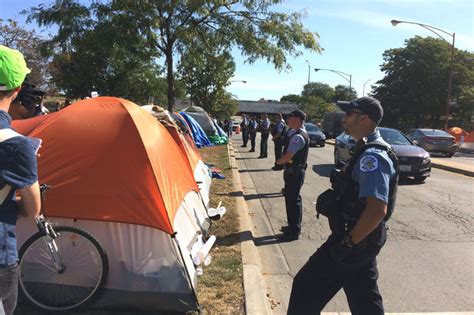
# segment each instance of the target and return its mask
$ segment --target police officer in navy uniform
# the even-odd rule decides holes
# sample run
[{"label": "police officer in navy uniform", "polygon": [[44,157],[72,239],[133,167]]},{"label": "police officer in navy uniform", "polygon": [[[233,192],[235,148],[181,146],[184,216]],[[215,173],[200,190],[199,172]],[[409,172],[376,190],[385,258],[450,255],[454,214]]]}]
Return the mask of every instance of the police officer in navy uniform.
[{"label": "police officer in navy uniform", "polygon": [[252,116],[252,117],[249,122],[249,134],[251,146],[251,150],[250,148],[249,152],[255,152],[256,138],[257,131],[258,127],[258,122],[257,124],[256,116]]},{"label": "police officer in navy uniform", "polygon": [[263,119],[260,122],[258,128],[261,134],[260,150],[260,154],[258,158],[267,158],[268,154],[267,150],[268,148],[268,140],[270,132],[270,119],[269,121],[268,116],[266,113],[263,115]]},{"label": "police officer in navy uniform", "polygon": [[284,166],[280,165],[277,165],[276,162],[282,156],[285,134],[286,128],[286,124],[281,113],[279,113],[279,120],[275,125],[272,140],[274,142],[275,164],[272,168],[272,170],[277,171],[282,170]]},{"label": "police officer in navy uniform", "polygon": [[304,127],[304,123],[306,116],[304,112],[300,110],[295,110],[288,115],[288,124],[291,129],[286,134],[283,155],[275,164],[284,166],[284,192],[288,226],[282,227],[283,235],[279,238],[283,241],[292,241],[298,239],[301,231],[302,213],[302,200],[300,195],[300,191],[304,181],[310,142],[309,137]]},{"label": "police officer in navy uniform", "polygon": [[247,147],[247,143],[249,139],[249,119],[248,119],[246,114],[243,114],[242,117],[242,121],[240,125],[241,129],[243,144],[242,143],[241,147]]},{"label": "police officer in navy uniform", "polygon": [[324,208],[323,212],[328,218],[332,233],[327,240],[310,258],[295,277],[289,303],[288,314],[319,314],[324,307],[341,288],[344,290],[352,314],[384,314],[382,298],[377,285],[378,272],[376,258],[386,240],[386,229],[385,224],[393,210],[396,196],[398,177],[398,162],[391,148],[381,137],[376,128],[383,118],[383,110],[379,101],[370,97],[364,97],[348,102],[338,102],[338,106],[346,113],[344,124],[345,131],[357,141],[355,153],[340,172],[334,172],[330,175],[334,190],[329,190],[318,197],[318,208],[322,195],[333,196],[331,202],[321,202],[321,204],[333,204],[334,208]]}]

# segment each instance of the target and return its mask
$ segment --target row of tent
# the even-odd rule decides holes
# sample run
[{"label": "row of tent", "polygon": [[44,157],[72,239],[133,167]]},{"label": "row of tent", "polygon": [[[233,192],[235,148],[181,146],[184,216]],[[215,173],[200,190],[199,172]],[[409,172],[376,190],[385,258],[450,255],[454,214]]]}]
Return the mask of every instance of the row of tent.
[{"label": "row of tent", "polygon": [[468,132],[465,130],[459,127],[453,127],[448,130],[448,131],[451,135],[455,137],[456,141],[459,145],[460,150],[465,150],[474,151],[474,132]]},{"label": "row of tent", "polygon": [[179,113],[186,121],[192,130],[192,134],[197,146],[200,147],[215,145],[228,144],[228,138],[226,134],[222,129],[217,123],[216,119],[211,118],[208,114],[203,108],[196,106],[190,106]]},{"label": "row of tent", "polygon": [[[98,97],[80,101],[58,112],[29,119],[13,121],[13,128],[23,135],[42,139],[38,169],[40,182],[53,186],[44,202],[45,216],[60,225],[74,226],[85,230],[98,239],[108,253],[109,271],[103,292],[95,303],[95,307],[131,308],[143,310],[166,310],[184,312],[197,309],[196,291],[198,267],[193,262],[192,252],[196,252],[196,246],[202,246],[202,236],[206,237],[211,223],[208,213],[211,172],[201,159],[190,131],[189,123],[184,124],[186,113],[173,115],[153,107],[141,107],[129,101],[113,97]],[[19,247],[37,230],[33,223],[21,218],[17,225]],[[48,279],[53,282],[62,280]]]}]

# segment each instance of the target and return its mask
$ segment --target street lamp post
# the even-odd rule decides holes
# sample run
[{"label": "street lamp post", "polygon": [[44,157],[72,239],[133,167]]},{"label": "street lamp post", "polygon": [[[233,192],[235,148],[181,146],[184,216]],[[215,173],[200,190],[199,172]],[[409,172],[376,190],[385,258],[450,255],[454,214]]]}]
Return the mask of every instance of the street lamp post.
[{"label": "street lamp post", "polygon": [[370,79],[369,79],[366,81],[365,82],[363,85],[363,92],[362,97],[366,96],[365,95],[365,87],[368,82],[372,80]]},{"label": "street lamp post", "polygon": [[436,27],[420,23],[414,22],[396,20],[392,20],[391,23],[394,27],[395,26],[401,23],[417,25],[422,27],[430,31],[435,34],[440,38],[450,43],[448,40],[437,32],[438,31],[450,36],[452,37],[451,49],[450,62],[449,66],[448,87],[446,105],[446,117],[444,127],[446,131],[448,129],[449,113],[450,102],[452,89],[453,65],[454,59],[455,37],[455,33],[450,33],[446,31]]},{"label": "street lamp post", "polygon": [[329,71],[337,74],[349,82],[349,89],[351,92],[351,88],[352,76],[353,75],[345,73],[341,71],[331,69],[315,68],[314,71]]},{"label": "street lamp post", "polygon": [[310,68],[311,68],[310,64],[308,60],[305,60],[308,65],[308,84],[310,84]]}]

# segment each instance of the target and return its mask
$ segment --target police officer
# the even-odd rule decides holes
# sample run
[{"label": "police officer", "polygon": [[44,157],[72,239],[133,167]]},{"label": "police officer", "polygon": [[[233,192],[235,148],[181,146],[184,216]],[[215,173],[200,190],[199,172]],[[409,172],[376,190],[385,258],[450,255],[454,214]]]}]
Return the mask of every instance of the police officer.
[{"label": "police officer", "polygon": [[319,314],[324,307],[340,289],[344,289],[352,314],[384,314],[382,298],[377,285],[378,274],[376,257],[386,240],[386,231],[385,222],[394,209],[398,178],[398,162],[391,148],[381,137],[376,128],[382,119],[383,110],[379,101],[370,97],[364,97],[348,102],[338,102],[338,106],[346,113],[344,124],[345,131],[357,141],[356,151],[340,172],[332,173],[331,180],[334,190],[333,198],[334,209],[325,209],[332,232],[328,239],[310,258],[295,277],[289,303],[288,314]]},{"label": "police officer", "polygon": [[[11,130],[11,118],[8,113],[9,107],[20,91],[22,83],[29,72],[22,54],[18,51],[0,45],[0,314],[13,314],[17,301],[18,283],[17,244],[15,234],[15,227],[18,215],[33,219],[40,212],[40,195],[37,177],[37,168],[35,150],[35,143]],[[17,200],[16,195],[17,190],[21,199]]]},{"label": "police officer", "polygon": [[246,114],[243,114],[242,117],[242,121],[240,125],[242,134],[243,145],[242,143],[241,147],[247,147],[247,143],[249,139],[249,121]]},{"label": "police officer", "polygon": [[288,226],[282,227],[283,235],[279,238],[283,241],[290,241],[297,240],[301,231],[302,211],[302,200],[300,195],[300,191],[304,181],[307,164],[307,158],[309,150],[309,138],[303,124],[306,117],[305,113],[300,110],[295,110],[289,114],[288,120],[288,124],[291,129],[286,134],[283,155],[275,164],[284,166],[284,192]]},{"label": "police officer", "polygon": [[272,140],[274,143],[275,160],[275,164],[272,168],[272,170],[276,171],[284,169],[282,165],[277,165],[276,162],[281,157],[283,149],[286,124],[281,113],[279,113],[279,121],[275,124]]},{"label": "police officer", "polygon": [[252,116],[249,123],[249,134],[251,145],[251,150],[250,148],[249,152],[255,152],[256,138],[258,124],[256,118],[256,116]]},{"label": "police officer", "polygon": [[260,154],[261,155],[257,158],[267,158],[268,154],[267,152],[268,144],[268,140],[270,132],[270,120],[268,119],[268,115],[265,113],[262,120],[261,120],[258,128],[261,133]]}]

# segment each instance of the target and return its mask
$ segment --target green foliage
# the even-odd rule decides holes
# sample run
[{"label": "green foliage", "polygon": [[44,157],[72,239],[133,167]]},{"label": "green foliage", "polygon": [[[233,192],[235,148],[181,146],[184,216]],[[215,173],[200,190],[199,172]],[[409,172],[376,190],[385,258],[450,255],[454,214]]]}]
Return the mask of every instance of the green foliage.
[{"label": "green foliage", "polygon": [[[442,127],[441,116],[445,114],[451,49],[450,45],[446,41],[429,37],[425,38],[417,36],[406,41],[405,47],[387,50],[383,54],[384,62],[380,69],[386,74],[383,79],[377,82],[373,95],[381,101],[385,111],[383,124],[404,129],[414,127],[429,127],[438,128]],[[461,97],[460,101],[465,102],[460,95],[466,95],[465,89],[474,85],[474,73],[472,59],[474,54],[456,49],[454,58],[452,99],[456,100]]]},{"label": "green foliage", "polygon": [[210,113],[221,118],[231,117],[234,113],[232,104],[230,95],[226,92],[225,88],[229,83],[229,79],[233,76],[235,69],[235,64],[229,51],[220,48],[218,43],[210,39],[204,44],[198,42],[190,47],[183,56],[179,68],[179,72],[181,76],[181,80],[184,84],[189,95],[193,103],[203,108]]},{"label": "green foliage", "polygon": [[335,90],[329,85],[325,83],[317,82],[312,82],[310,83],[305,85],[301,94],[303,97],[314,96],[319,96],[323,100],[326,102],[332,102],[334,98],[335,94]]},{"label": "green foliage", "polygon": [[355,99],[358,97],[357,93],[355,89],[351,87],[343,85],[337,85],[334,90],[335,90],[334,100],[335,102],[340,101],[346,101]]},{"label": "green foliage", "polygon": [[0,19],[0,44],[18,50],[23,53],[28,66],[31,70],[31,72],[27,78],[28,82],[38,86],[38,88],[46,90],[54,88],[48,81],[50,76],[49,71],[49,59],[47,55],[43,54],[41,48],[43,44],[44,40],[37,35],[34,31],[30,31],[24,28],[20,27],[16,21],[9,19],[6,21]]},{"label": "green foliage", "polygon": [[[318,35],[305,29],[300,21],[303,16],[299,13],[286,14],[272,11],[271,7],[281,2],[281,0],[266,1],[208,0],[186,1],[135,1],[123,0],[93,1],[87,6],[76,0],[58,0],[48,7],[41,5],[31,9],[29,19],[34,20],[40,25],[59,25],[59,30],[53,41],[63,53],[76,52],[78,42],[100,25],[105,28],[110,27],[111,37],[124,37],[131,42],[117,42],[115,49],[125,50],[127,58],[132,58],[136,61],[144,62],[142,55],[147,55],[149,61],[159,56],[164,57],[166,68],[168,109],[172,110],[175,96],[174,58],[179,58],[197,41],[205,42],[211,36],[219,39],[219,46],[225,49],[238,48],[249,64],[259,59],[265,59],[279,70],[290,68],[286,56],[297,56],[301,54],[299,46],[319,53],[320,48],[316,40]],[[127,55],[136,52],[137,58]],[[100,38],[106,40],[112,38]]]},{"label": "green foliage", "polygon": [[294,94],[288,94],[290,95],[286,95],[282,97],[281,97],[280,101],[283,102],[289,102],[294,103],[299,105],[303,103],[304,100],[302,96]]},{"label": "green foliage", "polygon": [[152,99],[163,100],[166,89],[166,81],[160,77],[161,69],[156,62],[158,55],[154,50],[149,48],[149,44],[136,27],[135,23],[126,12],[110,14],[110,7],[94,3],[89,7],[83,6],[71,0],[58,0],[48,10],[43,7],[33,8],[29,19],[35,19],[39,25],[47,25],[56,24],[60,26],[58,33],[48,43],[54,54],[52,74],[52,79],[60,89],[64,91],[69,98],[77,98],[90,95],[90,91],[98,91],[100,95],[109,95],[122,97],[143,104]]},{"label": "green foliage", "polygon": [[305,85],[303,90],[300,95],[290,94],[282,97],[281,101],[293,102],[301,106],[301,109],[307,114],[308,120],[317,119],[321,119],[325,113],[337,110],[332,102],[335,97],[335,91],[332,87],[327,84],[319,82],[313,82]]}]

